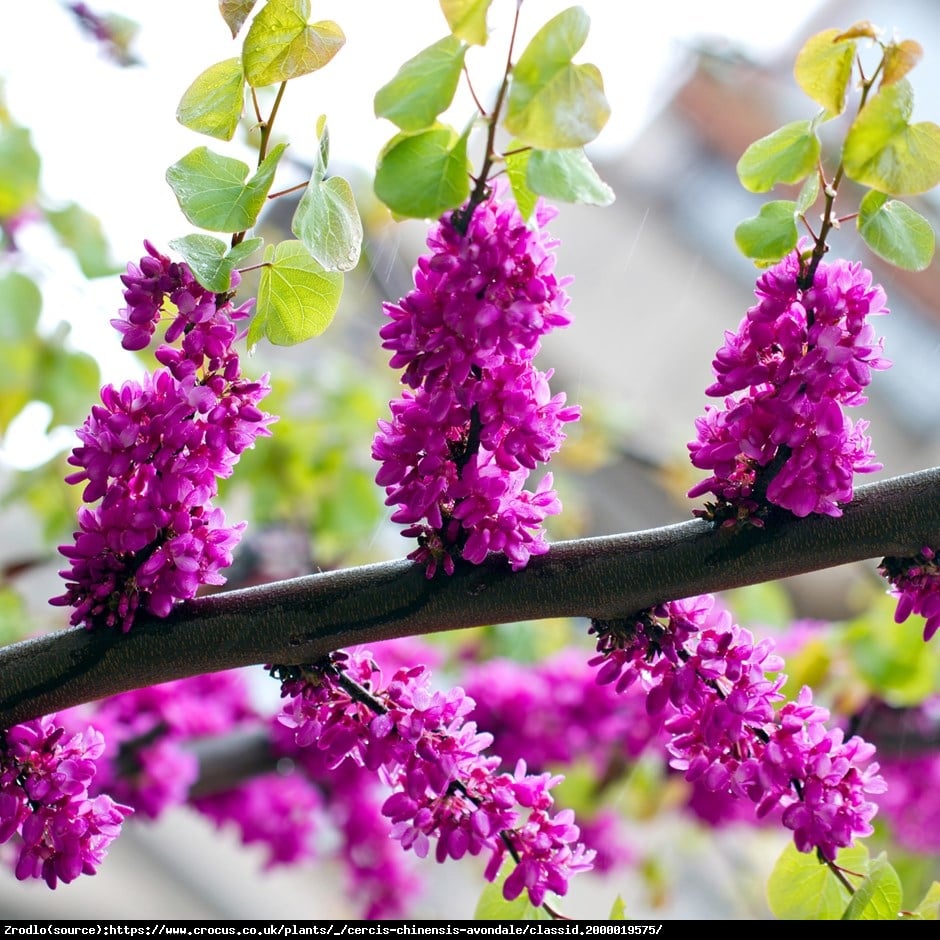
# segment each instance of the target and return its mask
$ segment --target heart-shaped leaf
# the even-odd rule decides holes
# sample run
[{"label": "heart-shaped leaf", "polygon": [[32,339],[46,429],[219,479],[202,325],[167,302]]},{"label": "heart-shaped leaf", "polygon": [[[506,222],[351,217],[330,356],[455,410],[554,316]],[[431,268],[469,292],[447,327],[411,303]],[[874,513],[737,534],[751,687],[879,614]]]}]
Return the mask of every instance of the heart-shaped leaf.
[{"label": "heart-shaped leaf", "polygon": [[539,149],[560,149],[580,147],[594,139],[606,123],[610,112],[600,73],[594,65],[574,65],[572,59],[586,41],[590,20],[582,8],[573,6],[554,17],[535,35],[513,68],[512,79],[504,124],[507,130],[526,144]]},{"label": "heart-shaped leaf", "polygon": [[192,234],[169,241],[170,247],[179,253],[190,267],[199,283],[208,290],[218,293],[224,293],[231,289],[231,271],[240,264],[263,244],[263,239],[259,237],[248,239],[231,248],[223,241],[212,236],[200,234]]},{"label": "heart-shaped leaf", "polygon": [[872,190],[861,200],[857,222],[858,231],[871,250],[880,257],[901,268],[914,271],[924,270],[931,262],[935,247],[935,234],[929,221],[906,204],[897,200],[890,199],[883,193]]},{"label": "heart-shaped leaf", "polygon": [[272,183],[277,164],[287,145],[278,143],[271,151],[251,179],[246,181],[250,169],[248,165],[236,159],[217,154],[204,147],[196,148],[167,170],[166,178],[174,192],[185,216],[193,224],[210,231],[225,232],[238,232],[247,230],[256,222]]},{"label": "heart-shaped leaf", "polygon": [[493,0],[440,0],[440,5],[452,33],[456,37],[468,43],[476,45],[485,45],[487,38],[487,13]]},{"label": "heart-shaped leaf", "polygon": [[797,56],[794,69],[795,79],[805,93],[824,108],[829,118],[840,115],[845,107],[856,47],[852,32],[844,33],[837,29],[828,29],[813,36],[804,44]]},{"label": "heart-shaped leaf", "polygon": [[528,162],[527,173],[527,182],[532,191],[555,200],[600,206],[610,205],[615,199],[613,191],[599,176],[582,148],[556,150],[533,150]]},{"label": "heart-shaped leaf", "polygon": [[363,234],[363,229],[352,188],[346,179],[336,176],[318,181],[312,177],[295,211],[291,226],[292,231],[302,242],[312,256],[328,271],[350,271],[358,264]]},{"label": "heart-shaped leaf", "polygon": [[740,251],[761,266],[772,264],[780,260],[795,247],[798,239],[798,231],[796,221],[796,203],[792,201],[771,201],[761,207],[758,216],[745,220],[738,225],[734,234],[735,241]]},{"label": "heart-shaped leaf", "polygon": [[820,143],[811,121],[798,121],[787,124],[750,145],[737,163],[737,172],[743,186],[751,192],[767,192],[779,183],[795,183],[802,180],[815,170],[820,152]]},{"label": "heart-shaped leaf", "polygon": [[931,190],[940,180],[940,127],[932,122],[910,123],[913,107],[913,93],[908,80],[903,79],[883,87],[868,101],[851,126],[844,142],[842,157],[846,175],[858,183],[891,195],[917,194]]},{"label": "heart-shaped leaf", "polygon": [[463,66],[467,45],[451,35],[434,43],[403,64],[394,78],[378,91],[374,100],[375,116],[389,119],[404,131],[422,130],[433,124],[438,116],[451,105]]},{"label": "heart-shaped leaf", "polygon": [[400,133],[388,143],[379,157],[374,184],[376,195],[393,212],[402,217],[419,218],[438,218],[446,211],[460,205],[469,196],[469,177],[470,167],[467,155],[468,131],[459,136],[453,128],[439,124],[415,134]]},{"label": "heart-shaped leaf", "polygon": [[176,115],[179,122],[192,130],[218,139],[229,140],[233,137],[242,113],[245,81],[240,57],[235,57],[215,64],[201,73],[184,93],[178,106]]},{"label": "heart-shaped leaf", "polygon": [[248,343],[253,346],[264,336],[275,345],[294,345],[321,334],[331,323],[339,304],[343,287],[343,274],[325,271],[310,255],[300,241],[285,241],[276,246],[268,245],[264,255],[264,267],[260,278],[256,311],[249,328]]},{"label": "heart-shaped leaf", "polygon": [[309,0],[268,0],[253,20],[244,41],[242,55],[246,79],[255,88],[289,80],[320,69],[332,59],[345,43],[345,37],[339,26],[333,21],[308,22],[310,14]]}]

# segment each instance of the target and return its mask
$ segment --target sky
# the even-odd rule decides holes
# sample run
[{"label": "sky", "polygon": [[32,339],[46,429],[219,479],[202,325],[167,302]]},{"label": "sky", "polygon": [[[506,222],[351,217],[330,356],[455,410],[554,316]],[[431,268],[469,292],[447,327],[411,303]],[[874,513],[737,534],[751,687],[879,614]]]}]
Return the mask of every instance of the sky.
[{"label": "sky", "polygon": [[[57,0],[5,3],[0,41],[0,74],[13,118],[30,127],[43,160],[42,189],[48,202],[76,201],[100,218],[119,262],[140,257],[144,237],[160,246],[191,231],[164,179],[165,169],[194,147],[208,145],[219,152],[252,162],[249,151],[193,133],[175,122],[176,103],[191,81],[209,65],[238,54],[241,39],[233,41],[213,0],[92,0],[92,9],[119,13],[139,23],[134,49],[143,64],[122,71],[101,56],[93,43],[81,38],[75,24]],[[635,140],[680,79],[688,45],[704,37],[719,38],[759,56],[772,57],[803,35],[819,0],[792,0],[775,6],[772,25],[768,24],[767,5],[749,0],[662,0],[641,5],[609,0],[582,0],[591,21],[591,34],[575,62],[593,62],[601,69],[612,110],[610,121],[590,151],[609,160]],[[376,154],[396,128],[373,115],[373,93],[393,76],[400,64],[448,32],[436,0],[311,0],[312,20],[336,20],[348,38],[345,47],[324,69],[289,84],[278,122],[299,158],[311,153],[317,116],[328,115],[333,167],[374,168]],[[107,323],[121,303],[119,282],[110,278],[89,285],[40,235],[36,244],[25,241],[44,286],[46,328],[65,318],[73,323],[73,343],[101,358],[106,380],[119,382],[129,362],[120,355],[102,356],[114,338]],[[494,0],[489,17],[491,36],[485,49],[474,49],[466,61],[478,92],[484,99],[500,78],[515,0]],[[545,21],[572,4],[553,0],[526,0],[522,7],[518,51]],[[27,439],[36,421],[26,421],[8,440],[7,455],[33,453],[41,441]],[[453,106],[453,124],[462,125],[473,111],[466,93]]]}]

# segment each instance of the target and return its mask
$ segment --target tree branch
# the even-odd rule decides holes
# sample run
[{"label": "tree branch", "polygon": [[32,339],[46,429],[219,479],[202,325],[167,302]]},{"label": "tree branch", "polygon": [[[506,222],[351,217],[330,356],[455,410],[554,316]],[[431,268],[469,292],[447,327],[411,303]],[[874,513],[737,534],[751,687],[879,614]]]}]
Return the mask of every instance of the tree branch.
[{"label": "tree branch", "polygon": [[0,648],[0,728],[130,689],[198,674],[260,663],[308,664],[334,649],[396,637],[548,617],[575,616],[609,619],[627,616],[659,602],[761,582],[884,555],[911,556],[925,545],[940,545],[940,468],[861,486],[842,517],[787,518],[766,528],[735,532],[698,520],[635,533],[558,543],[516,574],[497,556],[479,566],[459,565],[453,576],[425,579],[423,566],[398,560],[203,597],[181,604],[167,619],[144,618],[127,634],[75,628]]}]

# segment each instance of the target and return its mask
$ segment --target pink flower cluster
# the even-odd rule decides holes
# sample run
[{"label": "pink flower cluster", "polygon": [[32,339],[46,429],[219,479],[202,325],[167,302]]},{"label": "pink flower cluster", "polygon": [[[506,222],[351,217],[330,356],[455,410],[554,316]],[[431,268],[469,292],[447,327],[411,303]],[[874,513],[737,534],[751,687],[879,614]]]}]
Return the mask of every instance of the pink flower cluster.
[{"label": "pink flower cluster", "polygon": [[761,275],[754,290],[759,303],[749,309],[736,332],[727,332],[713,364],[717,380],[705,392],[725,400],[722,408],[711,407],[696,422],[697,438],[688,445],[693,465],[713,474],[689,490],[690,497],[712,492],[718,501],[711,514],[725,522],[753,516],[757,524],[764,499],[801,517],[816,513],[840,516],[840,505],[852,499],[854,473],[879,470],[863,420],[852,423],[842,409],[863,403],[872,371],[889,367],[882,355],[882,344],[865,318],[886,313],[884,292],[861,265],[840,260],[819,264],[810,287],[801,283],[804,262],[798,250]]},{"label": "pink flower cluster", "polygon": [[805,686],[795,702],[785,702],[780,709],[783,663],[769,638],[756,644],[750,632],[733,623],[730,615],[709,595],[665,604],[620,624],[598,623],[597,681],[625,689],[638,681],[646,691],[648,712],[661,716],[669,736],[670,765],[708,790],[751,800],[759,819],[779,809],[783,825],[793,831],[795,844],[802,851],[816,850],[832,861],[839,849],[872,832],[870,822],[878,808],[866,795],[883,792],[885,785],[872,758],[875,748],[855,735],[846,742],[840,729],[828,730],[829,711],[813,704],[811,691]]},{"label": "pink flower cluster", "polygon": [[163,367],[138,382],[102,388],[101,399],[77,434],[81,443],[74,448],[68,462],[78,468],[66,481],[85,484],[74,544],[59,547],[72,566],[62,572],[68,590],[50,603],[72,607],[71,624],[130,630],[138,609],[166,617],[176,600],[192,598],[201,585],[224,583],[220,570],[228,566],[244,525],[226,526],[223,510],[213,507],[218,478],[229,476],[241,453],[268,431],[271,418],[257,407],[269,389],[265,378],[256,382],[241,377],[239,358],[233,347],[239,332],[235,322],[248,314],[245,307],[234,309],[225,297],[208,292],[197,283],[186,265],[173,263],[145,242],[149,254],[123,276],[127,306],[116,323],[127,349],[142,349],[148,344],[168,298],[178,311],[155,355]]},{"label": "pink flower cluster", "polygon": [[119,804],[106,795],[91,796],[89,791],[96,773],[96,762],[104,750],[104,737],[92,727],[68,737],[63,727],[49,716],[15,726],[0,735],[0,845],[14,839],[18,852],[15,870],[17,879],[41,878],[53,889],[60,882],[69,883],[82,874],[95,874],[110,844],[118,836],[123,820],[133,811],[130,807]]},{"label": "pink flower cluster", "polygon": [[901,624],[913,613],[926,617],[923,638],[928,642],[940,628],[940,565],[937,560],[937,550],[925,545],[916,556],[909,558],[885,557],[879,569],[890,584],[889,593],[898,598],[894,621]]},{"label": "pink flower cluster", "polygon": [[530,556],[548,551],[540,525],[546,516],[561,511],[548,473],[532,492],[523,488],[531,470],[551,457],[564,440],[563,425],[578,418],[579,409],[565,404],[564,394],[552,395],[548,384],[552,373],[536,371],[532,362],[544,333],[569,323],[565,283],[554,276],[553,242],[541,228],[555,214],[542,206],[536,212],[537,231],[527,225],[500,187],[466,219],[460,210],[440,220],[426,238],[430,253],[419,258],[414,275],[415,288],[397,304],[384,305],[390,321],[380,330],[384,348],[392,351],[391,367],[404,369],[403,382],[411,389],[391,404],[392,420],[380,422],[372,454],[382,465],[375,479],[386,488],[388,505],[398,506],[391,519],[407,525],[402,535],[418,538],[419,548],[409,556],[427,565],[429,578],[440,567],[451,574],[456,556],[478,564],[492,551],[506,554],[514,570],[525,566]]},{"label": "pink flower cluster", "polygon": [[489,852],[486,878],[494,880],[508,852],[516,865],[504,884],[504,895],[511,900],[526,890],[532,905],[541,905],[548,891],[565,894],[571,876],[591,868],[593,853],[577,842],[579,830],[569,809],[552,814],[553,800],[550,791],[561,778],[527,774],[523,761],[510,773],[498,773],[499,758],[482,754],[492,739],[464,720],[475,704],[458,688],[447,693],[431,691],[425,667],[400,668],[385,686],[380,672],[367,650],[340,654],[318,667],[284,679],[283,691],[287,698],[280,720],[295,731],[297,746],[319,748],[330,767],[351,761],[378,774],[393,790],[381,810],[392,823],[392,837],[424,858],[435,839],[437,861]]}]

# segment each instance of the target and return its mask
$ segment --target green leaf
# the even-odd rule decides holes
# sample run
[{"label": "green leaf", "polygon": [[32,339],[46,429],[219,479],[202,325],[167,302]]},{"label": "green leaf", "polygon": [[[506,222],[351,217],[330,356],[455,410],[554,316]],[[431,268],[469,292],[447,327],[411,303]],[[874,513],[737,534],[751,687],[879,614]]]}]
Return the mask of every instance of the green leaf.
[{"label": "green leaf", "polygon": [[38,287],[29,277],[14,271],[0,277],[0,433],[4,432],[9,424],[33,397],[33,387],[38,371],[39,343],[35,332],[39,320],[42,304],[42,296]]},{"label": "green leaf", "polygon": [[599,70],[594,65],[574,65],[571,60],[586,41],[590,19],[581,7],[572,7],[555,16],[534,36],[514,67],[504,127],[524,143],[539,149],[560,149],[580,147],[594,139],[606,123],[610,112]]},{"label": "green leaf", "polygon": [[848,89],[852,73],[856,44],[852,38],[840,38],[845,35],[838,29],[828,29],[811,37],[804,45],[798,54],[795,62],[794,73],[797,83],[808,96],[822,106],[830,118],[842,113],[845,107]]},{"label": "green leaf", "polygon": [[288,80],[320,69],[332,59],[345,43],[345,37],[339,26],[333,21],[308,22],[310,11],[309,0],[269,0],[253,20],[244,41],[242,53],[246,78],[251,86],[260,87]]},{"label": "green leaf", "polygon": [[212,65],[198,76],[184,93],[178,106],[176,116],[179,123],[194,131],[222,140],[231,140],[240,121],[244,100],[244,76],[240,57],[235,57]]},{"label": "green leaf", "polygon": [[421,218],[438,218],[446,211],[460,205],[469,196],[469,180],[470,166],[467,156],[468,131],[459,136],[453,128],[440,124],[415,134],[401,133],[392,138],[380,154],[375,175],[374,188],[377,196],[393,212],[402,217]]},{"label": "green leaf", "polygon": [[238,244],[229,248],[226,255],[226,260],[230,262],[233,269],[238,267],[244,263],[252,254],[262,247],[265,240],[261,237],[246,238]]},{"label": "green leaf", "polygon": [[487,13],[493,0],[440,0],[440,5],[452,33],[456,37],[468,43],[476,45],[485,45],[487,38]]},{"label": "green leaf", "polygon": [[457,38],[449,35],[423,50],[403,64],[394,78],[377,91],[374,100],[375,117],[385,117],[404,131],[419,131],[432,125],[438,116],[451,105],[463,66],[467,46]]},{"label": "green leaf", "polygon": [[88,278],[96,278],[112,274],[121,269],[113,260],[99,219],[76,203],[71,203],[58,210],[45,209],[45,216],[63,244],[73,253],[84,276]]},{"label": "green leaf", "polygon": [[625,903],[620,895],[618,895],[612,905],[608,920],[626,920],[626,907]]},{"label": "green leaf", "polygon": [[527,178],[528,165],[533,152],[531,148],[517,149],[518,141],[509,146],[509,153],[505,159],[508,177],[512,193],[522,217],[527,220],[532,215],[539,196],[530,188]]},{"label": "green leaf", "polygon": [[[768,880],[767,893],[770,910],[778,920],[839,920],[852,896],[827,865],[820,863],[814,854],[799,852],[790,841],[779,858]],[[857,872],[867,872],[868,852],[864,846],[857,845],[849,849],[841,849],[835,861],[842,868]]]},{"label": "green leaf", "polygon": [[918,919],[931,920],[936,920],[940,919],[940,882],[934,880],[923,899],[917,907],[914,912]]},{"label": "green leaf", "polygon": [[820,153],[820,142],[811,121],[796,121],[788,124],[751,144],[737,162],[737,172],[743,186],[751,192],[767,192],[779,183],[795,183],[802,180],[815,170]]},{"label": "green leaf", "polygon": [[554,150],[533,150],[528,162],[527,182],[532,191],[556,200],[600,206],[610,205],[616,199],[613,190],[603,182],[581,148]]},{"label": "green leaf", "polygon": [[761,207],[758,216],[745,220],[738,225],[734,234],[735,241],[740,251],[761,266],[777,262],[796,246],[798,235],[796,220],[796,203],[792,201],[770,201]]},{"label": "green leaf", "polygon": [[219,6],[220,12],[234,39],[246,21],[257,0],[219,0]]},{"label": "green leaf", "polygon": [[16,215],[20,210],[33,204],[37,199],[39,187],[40,157],[32,145],[28,129],[16,126],[0,127],[0,219],[6,219]]},{"label": "green leaf", "polygon": [[191,268],[195,277],[203,287],[216,293],[224,293],[231,289],[231,278],[232,270],[252,253],[262,246],[263,240],[259,237],[248,239],[231,248],[222,240],[204,234],[192,234],[177,239],[171,240],[169,244],[171,248],[179,253]]},{"label": "green leaf", "polygon": [[905,270],[920,271],[928,267],[934,254],[935,238],[933,229],[929,221],[905,203],[890,199],[883,193],[871,189],[861,201],[857,221],[858,231],[871,250],[881,258]]},{"label": "green leaf", "polygon": [[38,287],[32,279],[16,271],[11,271],[0,278],[0,345],[17,342],[31,337],[37,328],[42,306],[42,295]]},{"label": "green leaf", "polygon": [[86,413],[86,403],[94,397],[98,391],[100,374],[97,361],[87,353],[68,350],[63,345],[70,328],[62,322],[58,329],[44,345],[38,361],[37,380],[32,397],[47,403],[51,410],[50,425],[54,427],[73,427],[83,419]]},{"label": "green leaf", "polygon": [[234,233],[247,230],[254,224],[265,202],[278,163],[286,147],[282,142],[273,148],[251,179],[246,182],[250,167],[239,160],[217,154],[204,147],[196,148],[167,170],[166,178],[174,192],[185,217],[193,224],[210,231]]},{"label": "green leaf", "polygon": [[913,93],[907,80],[903,79],[880,89],[865,105],[850,128],[844,143],[842,157],[846,175],[858,183],[891,195],[917,194],[931,190],[940,180],[940,126],[931,122],[909,123],[913,108]]},{"label": "green leaf", "polygon": [[321,334],[331,323],[339,304],[343,286],[343,274],[325,271],[311,256],[300,241],[286,241],[276,246],[269,245],[264,252],[264,265],[259,284],[256,313],[249,328],[248,343],[254,346],[263,335],[275,345],[294,345]]},{"label": "green leaf", "polygon": [[900,912],[902,899],[902,889],[900,879],[894,869],[888,862],[884,852],[871,861],[866,878],[857,887],[842,916],[842,920],[896,920]]},{"label": "green leaf", "polygon": [[359,261],[363,230],[353,191],[347,180],[339,176],[321,180],[311,179],[295,211],[291,225],[292,232],[300,239],[310,254],[328,271],[348,271],[353,269]]},{"label": "green leaf", "polygon": [[922,631],[909,624],[904,628],[884,630],[884,625],[892,623],[896,601],[884,592],[872,599],[865,612],[845,626],[845,637],[850,660],[854,669],[868,685],[871,693],[894,707],[914,707],[935,691],[940,683],[940,659],[922,640]]},{"label": "green leaf", "polygon": [[352,187],[346,179],[338,176],[326,178],[329,155],[329,131],[325,116],[321,115],[317,120],[316,129],[319,140],[316,157],[309,182],[294,213],[291,225],[292,231],[303,243],[311,255],[327,271],[350,271],[358,264],[363,236],[363,228]]}]

